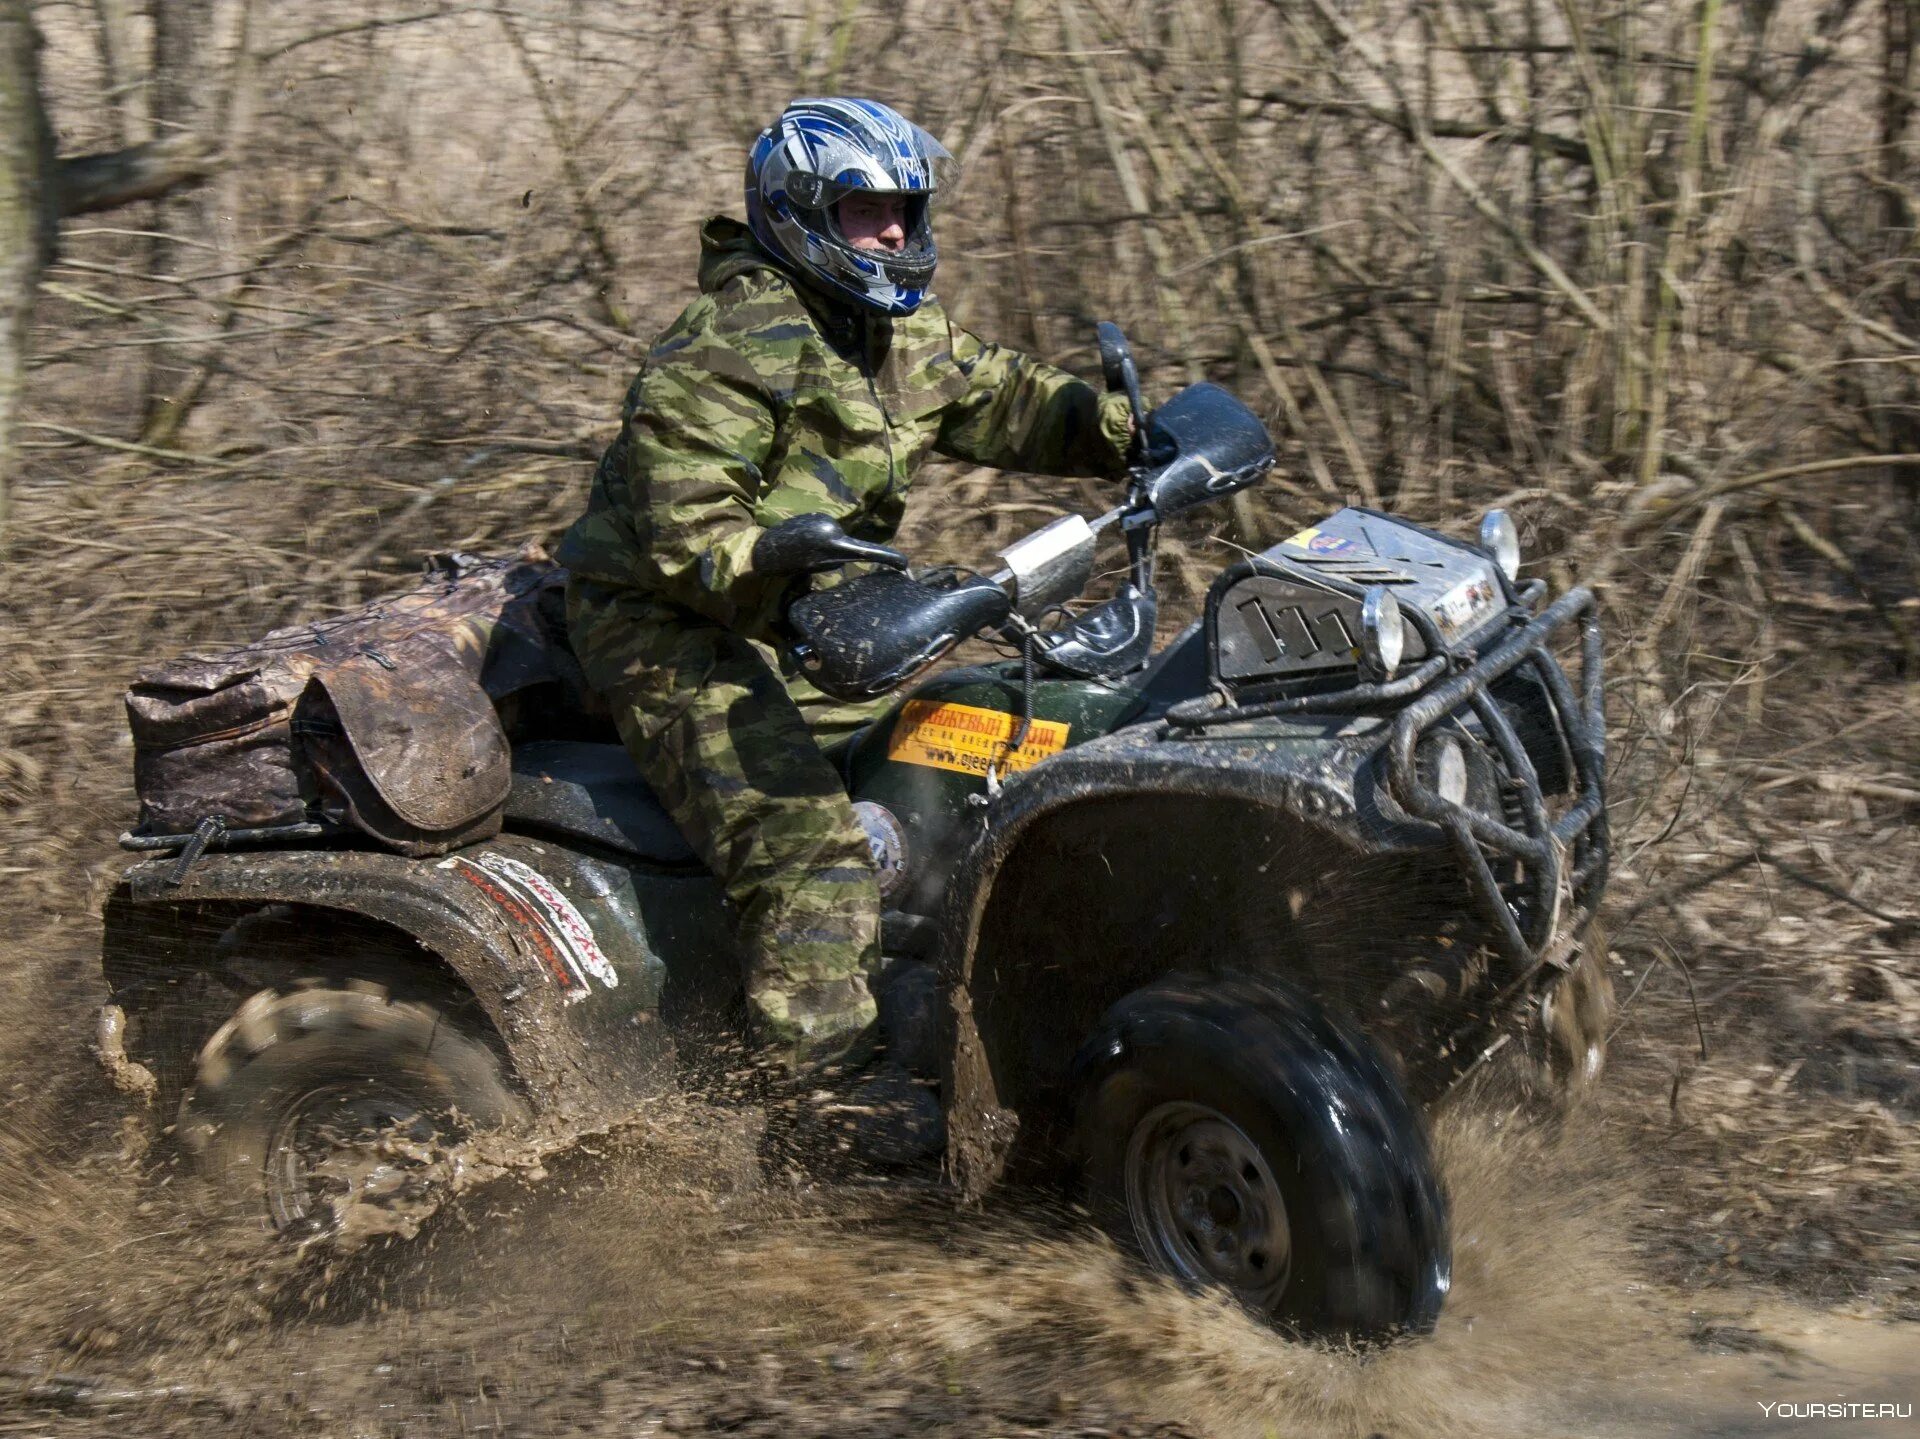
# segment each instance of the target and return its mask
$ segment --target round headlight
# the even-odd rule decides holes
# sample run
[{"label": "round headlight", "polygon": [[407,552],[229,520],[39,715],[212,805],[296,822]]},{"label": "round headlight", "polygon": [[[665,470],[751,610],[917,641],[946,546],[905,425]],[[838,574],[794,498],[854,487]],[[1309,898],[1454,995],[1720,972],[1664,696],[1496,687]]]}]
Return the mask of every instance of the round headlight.
[{"label": "round headlight", "polygon": [[1479,530],[1479,543],[1494,559],[1509,581],[1516,580],[1520,564],[1520,548],[1517,527],[1505,510],[1495,509],[1488,512],[1482,519]]},{"label": "round headlight", "polygon": [[1404,653],[1405,637],[1404,622],[1398,603],[1385,586],[1371,586],[1365,593],[1361,613],[1363,656],[1370,671],[1382,681],[1392,679]]}]

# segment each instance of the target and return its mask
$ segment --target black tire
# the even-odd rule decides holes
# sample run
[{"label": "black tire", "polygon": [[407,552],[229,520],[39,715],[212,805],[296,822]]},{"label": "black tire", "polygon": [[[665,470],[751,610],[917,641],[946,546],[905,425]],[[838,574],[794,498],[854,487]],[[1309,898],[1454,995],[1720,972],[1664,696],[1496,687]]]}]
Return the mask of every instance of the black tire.
[{"label": "black tire", "polygon": [[255,992],[203,1046],[179,1107],[178,1137],[217,1210],[269,1230],[309,1232],[326,1228],[333,1211],[309,1165],[318,1147],[391,1128],[418,1140],[514,1125],[528,1117],[527,1107],[508,1082],[502,1061],[484,1041],[463,1031],[430,1003],[392,1001],[381,985],[360,979],[342,988],[313,987]]},{"label": "black tire", "polygon": [[1431,1330],[1447,1295],[1451,1273],[1446,1208],[1421,1121],[1375,1050],[1302,995],[1268,982],[1175,977],[1141,989],[1113,1006],[1075,1059],[1076,1147],[1087,1201],[1103,1228],[1153,1267],[1197,1288],[1223,1288],[1270,1323],[1303,1337],[1362,1343]]}]

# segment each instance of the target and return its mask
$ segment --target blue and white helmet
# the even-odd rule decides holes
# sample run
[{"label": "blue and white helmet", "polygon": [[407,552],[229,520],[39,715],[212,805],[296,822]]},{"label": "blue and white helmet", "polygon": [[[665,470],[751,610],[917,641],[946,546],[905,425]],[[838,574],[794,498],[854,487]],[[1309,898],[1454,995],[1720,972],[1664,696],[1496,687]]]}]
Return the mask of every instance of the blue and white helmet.
[{"label": "blue and white helmet", "polygon": [[[938,257],[928,213],[934,197],[957,181],[957,162],[937,140],[886,105],[853,97],[794,100],[751,146],[745,179],[748,225],[762,245],[835,294],[887,315],[912,314],[927,294]],[[835,210],[839,201],[854,190],[906,197],[906,245],[898,252],[857,248],[846,239]]]}]

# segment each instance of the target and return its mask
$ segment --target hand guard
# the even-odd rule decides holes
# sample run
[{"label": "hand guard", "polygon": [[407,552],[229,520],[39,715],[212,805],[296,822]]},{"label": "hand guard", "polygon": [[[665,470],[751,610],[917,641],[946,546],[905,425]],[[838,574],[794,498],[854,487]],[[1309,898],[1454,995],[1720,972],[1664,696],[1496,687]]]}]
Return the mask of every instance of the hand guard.
[{"label": "hand guard", "polygon": [[997,584],[972,576],[943,589],[900,573],[874,573],[856,577],[829,590],[803,596],[788,607],[786,624],[799,639],[792,650],[808,680],[827,695],[849,702],[875,698],[905,682],[960,641],[1006,621],[1011,612],[1011,599]]}]

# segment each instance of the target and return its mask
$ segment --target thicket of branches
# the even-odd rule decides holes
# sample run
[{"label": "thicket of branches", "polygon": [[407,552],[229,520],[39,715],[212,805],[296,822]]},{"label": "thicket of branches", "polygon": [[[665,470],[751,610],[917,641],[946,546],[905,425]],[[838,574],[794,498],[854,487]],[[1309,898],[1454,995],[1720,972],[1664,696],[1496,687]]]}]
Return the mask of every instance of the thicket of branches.
[{"label": "thicket of branches", "polygon": [[1448,506],[1463,474],[1504,470],[1555,541],[1576,510],[1605,569],[1619,543],[1687,519],[1704,560],[1725,517],[1767,512],[1747,548],[1837,544],[1864,590],[1908,557],[1832,509],[1916,496],[1911,149],[1912,14],[1907,0],[1616,6],[1585,0],[1340,4],[1330,0],[1003,0],[995,5],[878,7],[848,0],[757,6],[557,0],[506,5],[171,0],[144,18],[128,0],[40,6],[50,107],[64,150],[198,132],[223,152],[217,179],[134,224],[72,231],[43,295],[37,442],[25,478],[60,469],[73,430],[148,447],[148,459],[303,470],[319,437],[363,451],[499,436],[592,450],[637,344],[686,298],[694,222],[735,200],[741,145],[793,93],[853,88],[891,98],[945,137],[968,166],[966,190],[941,218],[948,298],[978,327],[1083,364],[1093,316],[1122,317],[1165,386],[1203,373],[1226,380],[1270,413],[1302,487],[1427,510]]},{"label": "thicket of branches", "polygon": [[[945,138],[968,172],[940,219],[943,294],[974,327],[1085,368],[1094,317],[1123,319],[1161,390],[1204,374],[1230,384],[1270,416],[1287,473],[1237,512],[1234,541],[1254,544],[1343,497],[1454,520],[1466,500],[1510,503],[1556,577],[1604,581],[1655,690],[1671,699],[1692,682],[1680,631],[1704,605],[1743,631],[1730,681],[1761,684],[1775,592],[1795,585],[1849,616],[1888,674],[1914,660],[1912,584],[1920,422],[1915,393],[1911,0],[1609,5],[1592,0],[1184,0],[1005,0],[992,4],[477,3],[46,0],[42,91],[61,153],[191,140],[218,153],[200,189],[66,230],[42,288],[14,484],[29,497],[11,544],[16,560],[71,565],[77,513],[134,577],[166,534],[206,548],[193,597],[260,602],[191,604],[177,580],[142,572],[157,625],[188,638],[317,604],[347,603],[431,542],[502,545],[564,524],[644,343],[689,297],[697,220],[736,205],[743,144],[794,93],[856,90],[893,100]],[[939,543],[976,552],[1064,496],[983,475],[946,477]]]},{"label": "thicket of branches", "polygon": [[[215,151],[206,185],[105,219],[69,222],[42,286],[14,483],[25,498],[11,543],[16,614],[86,616],[65,651],[111,661],[358,599],[435,545],[500,546],[551,533],[571,517],[644,343],[689,299],[698,220],[737,207],[743,145],[793,94],[857,90],[894,101],[947,140],[967,174],[939,219],[942,294],[973,327],[1086,369],[1095,317],[1123,320],[1161,392],[1203,374],[1231,385],[1270,417],[1286,473],[1236,512],[1227,539],[1257,545],[1344,498],[1456,523],[1489,499],[1511,505],[1553,578],[1602,581],[1634,660],[1638,710],[1712,693],[1757,716],[1783,652],[1780,601],[1842,617],[1870,678],[1913,662],[1917,426],[1911,143],[1912,0],[1603,5],[1596,0],[1182,0],[1002,0],[996,4],[487,2],[48,1],[38,6],[45,106],[62,154],[154,141]],[[973,560],[1050,505],[1094,498],[981,473],[937,475],[915,513],[923,546]],[[54,691],[37,670],[58,622],[19,658],[12,766],[38,765]],[[87,604],[117,585],[138,603]]]}]

